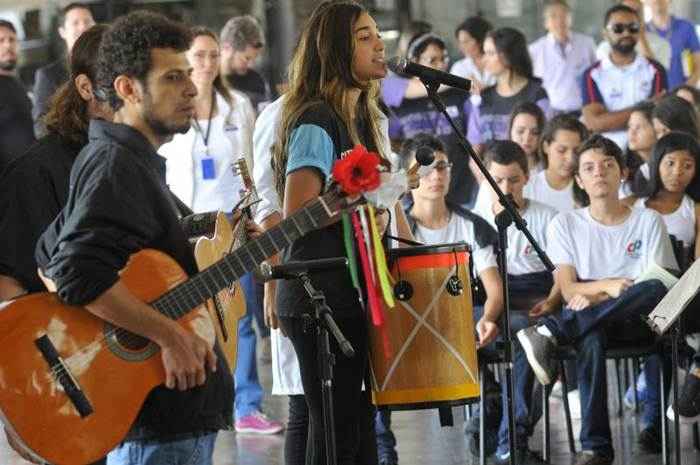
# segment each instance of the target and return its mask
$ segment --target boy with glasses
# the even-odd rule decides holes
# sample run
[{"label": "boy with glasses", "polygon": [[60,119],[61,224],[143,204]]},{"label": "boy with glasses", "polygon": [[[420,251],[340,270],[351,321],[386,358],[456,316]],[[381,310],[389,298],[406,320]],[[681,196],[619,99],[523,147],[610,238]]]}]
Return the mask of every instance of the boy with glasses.
[{"label": "boy with glasses", "polygon": [[582,84],[583,106],[582,110],[584,123],[593,132],[600,132],[622,147],[626,146],[627,138],[625,129],[633,106],[643,100],[657,96],[667,89],[666,71],[659,63],[637,54],[635,50],[641,29],[641,21],[637,11],[625,5],[619,4],[612,7],[606,12],[603,33],[611,48],[610,53],[586,70],[583,75]]}]

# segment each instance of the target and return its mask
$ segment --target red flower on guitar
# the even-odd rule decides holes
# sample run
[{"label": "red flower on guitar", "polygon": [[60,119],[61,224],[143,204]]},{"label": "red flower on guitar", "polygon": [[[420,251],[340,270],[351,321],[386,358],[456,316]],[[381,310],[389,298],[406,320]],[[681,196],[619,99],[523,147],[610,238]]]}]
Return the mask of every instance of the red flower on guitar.
[{"label": "red flower on guitar", "polygon": [[380,173],[378,169],[380,162],[380,158],[378,154],[373,152],[368,152],[364,146],[358,144],[341,160],[337,161],[333,167],[332,172],[333,177],[337,182],[345,193],[349,195],[355,195],[376,189],[380,184]]}]

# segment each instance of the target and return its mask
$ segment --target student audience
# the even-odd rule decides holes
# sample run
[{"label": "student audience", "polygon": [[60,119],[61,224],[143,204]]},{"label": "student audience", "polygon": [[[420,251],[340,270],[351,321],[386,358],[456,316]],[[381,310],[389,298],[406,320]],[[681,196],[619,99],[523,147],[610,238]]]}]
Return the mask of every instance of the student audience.
[{"label": "student audience", "polygon": [[[580,394],[582,451],[575,465],[608,465],[615,459],[607,402],[604,349],[652,340],[652,334],[642,320],[668,292],[660,281],[639,278],[654,264],[675,272],[687,269],[700,254],[700,144],[700,89],[700,46],[694,24],[669,13],[669,0],[621,0],[604,13],[601,45],[596,49],[592,38],[571,30],[573,5],[565,0],[546,0],[542,12],[546,34],[528,45],[525,35],[514,27],[495,28],[487,17],[469,16],[456,26],[453,37],[461,55],[451,68],[447,43],[426,21],[412,21],[402,32],[397,52],[414,63],[471,79],[471,93],[441,85],[437,93],[499,187],[514,203],[537,241],[558,268],[549,273],[522,232],[510,226],[506,253],[512,333],[518,339],[513,355],[514,405],[518,464],[535,457],[526,445],[542,412],[533,390],[557,380],[555,350],[570,345],[577,351],[574,371]],[[465,242],[470,246],[474,280],[483,293],[474,303],[474,323],[481,355],[495,349],[505,304],[496,255],[496,217],[503,209],[497,195],[462,149],[448,121],[435,107],[419,78],[385,72],[384,44],[374,19],[353,0],[320,4],[305,29],[289,72],[293,90],[273,102],[267,80],[253,65],[267,44],[261,25],[253,16],[238,16],[227,21],[219,36],[205,28],[194,28],[187,58],[192,68],[187,94],[193,108],[189,127],[168,136],[158,151],[167,161],[163,173],[171,190],[196,212],[231,209],[240,197],[241,180],[233,175],[230,163],[243,156],[262,189],[258,220],[268,229],[323,189],[333,159],[362,139],[389,161],[392,147],[398,151],[402,170],[414,166],[417,149],[428,150],[435,156],[387,222],[403,222],[398,234],[428,244]],[[4,203],[11,214],[0,225],[20,238],[23,226],[33,233],[22,240],[27,249],[56,214],[34,223],[17,208],[31,203],[36,188],[21,180],[44,176],[36,153],[47,154],[54,143],[61,169],[50,173],[61,197],[68,197],[69,167],[87,140],[88,119],[112,119],[92,65],[79,40],[70,83],[52,100],[57,85],[69,78],[66,57],[37,70],[33,107],[15,75],[18,51],[16,30],[10,22],[0,19],[0,79],[5,83],[0,110],[0,163],[6,183]],[[285,455],[287,465],[324,460],[323,429],[315,352],[298,317],[300,290],[288,283],[265,285],[265,323],[277,330],[278,301],[282,324],[292,341],[275,331],[274,393],[289,395],[290,412]],[[349,386],[333,387],[352,401],[336,398],[336,436],[343,463],[399,464],[389,411],[375,414],[361,385],[367,353],[364,318],[348,276],[340,274],[343,322],[361,351],[359,362],[337,358],[336,372]],[[249,308],[238,329],[240,347],[235,378],[235,407],[228,405],[237,433],[273,434],[284,427],[262,413],[263,390],[258,381],[251,308],[262,318],[262,287],[248,274],[243,281]],[[638,441],[641,450],[657,454],[661,449],[660,374],[669,379],[670,357],[656,355],[646,358],[643,372],[627,392],[628,403],[635,388],[643,404]],[[506,384],[501,382],[502,395],[486,406],[486,452],[498,464],[510,462]],[[7,263],[20,262],[15,252],[0,253],[0,299],[42,289],[29,260],[20,273]],[[340,226],[334,223],[294,243],[288,256],[313,258],[329,248],[342,255]],[[58,29],[69,54],[83,31],[95,22],[85,3],[69,3],[61,12]],[[683,423],[700,418],[700,354],[696,354],[677,406]],[[152,18],[179,32],[178,51],[188,39],[187,30],[156,16],[136,14],[143,34]],[[478,456],[479,431],[474,422],[466,427],[469,452]],[[49,133],[24,155],[33,138],[31,112],[38,131]],[[61,108],[70,92],[75,106],[61,122]],[[700,318],[684,316],[688,331],[700,331]],[[152,114],[138,114],[156,133],[159,127]],[[119,116],[138,102],[135,98],[114,109]],[[299,73],[324,70],[307,79]],[[644,7],[652,14],[645,25]],[[328,57],[342,55],[343,63]],[[143,104],[158,110],[147,98]]]}]

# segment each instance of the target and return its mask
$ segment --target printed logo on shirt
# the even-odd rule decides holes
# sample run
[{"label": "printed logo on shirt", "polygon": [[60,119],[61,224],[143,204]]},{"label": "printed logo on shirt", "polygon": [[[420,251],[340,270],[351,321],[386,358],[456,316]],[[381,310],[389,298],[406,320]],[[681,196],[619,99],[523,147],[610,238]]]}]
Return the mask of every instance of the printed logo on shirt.
[{"label": "printed logo on shirt", "polygon": [[224,130],[225,132],[229,132],[238,131],[239,129],[239,127],[235,124],[232,122],[225,121],[224,124]]},{"label": "printed logo on shirt", "polygon": [[623,92],[621,88],[611,88],[609,92],[608,97],[612,100],[619,99],[623,98]]},{"label": "printed logo on shirt", "polygon": [[533,248],[531,244],[526,245],[526,246],[524,250],[523,255],[527,256],[531,254],[533,250]]},{"label": "printed logo on shirt", "polygon": [[642,247],[642,242],[641,240],[638,240],[631,242],[627,245],[626,250],[626,255],[631,258],[635,259],[639,259],[641,257],[641,253],[639,252]]}]

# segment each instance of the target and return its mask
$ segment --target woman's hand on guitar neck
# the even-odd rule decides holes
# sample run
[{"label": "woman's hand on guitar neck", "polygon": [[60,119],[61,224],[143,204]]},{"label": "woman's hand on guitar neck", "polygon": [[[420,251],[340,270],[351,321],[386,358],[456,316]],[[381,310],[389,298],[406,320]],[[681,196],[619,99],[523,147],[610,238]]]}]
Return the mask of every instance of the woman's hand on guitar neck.
[{"label": "woman's hand on guitar neck", "polygon": [[172,333],[165,343],[161,343],[161,355],[166,374],[166,387],[172,389],[176,387],[182,391],[203,385],[206,380],[207,369],[215,373],[217,357],[208,343],[196,334],[181,327],[175,322]]}]

